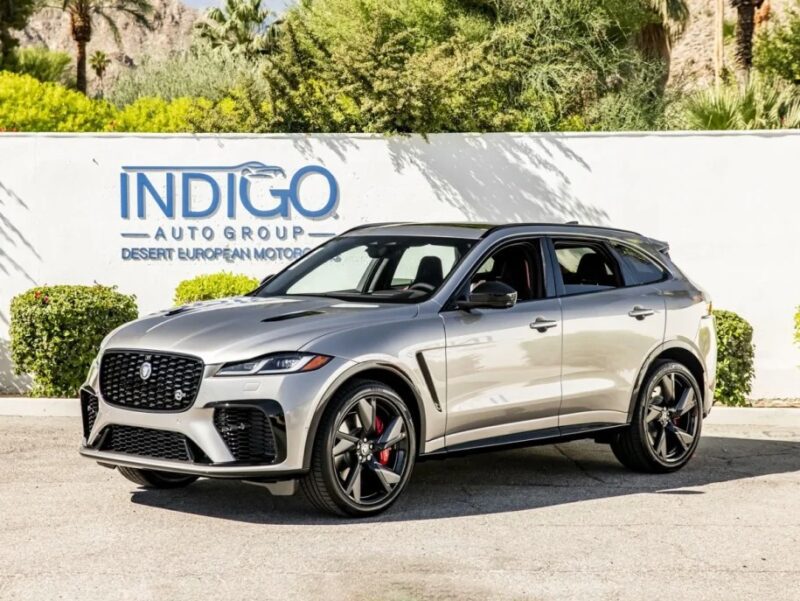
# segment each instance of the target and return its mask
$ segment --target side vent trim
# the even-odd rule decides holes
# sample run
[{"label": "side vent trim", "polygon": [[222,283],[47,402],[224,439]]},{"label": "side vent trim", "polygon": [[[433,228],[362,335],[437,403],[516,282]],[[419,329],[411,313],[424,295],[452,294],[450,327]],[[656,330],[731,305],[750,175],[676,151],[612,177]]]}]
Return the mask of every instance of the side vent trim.
[{"label": "side vent trim", "polygon": [[441,405],[438,396],[429,368],[422,352],[417,352],[416,357],[418,362],[424,379],[433,401],[436,409],[440,412],[442,412]]}]

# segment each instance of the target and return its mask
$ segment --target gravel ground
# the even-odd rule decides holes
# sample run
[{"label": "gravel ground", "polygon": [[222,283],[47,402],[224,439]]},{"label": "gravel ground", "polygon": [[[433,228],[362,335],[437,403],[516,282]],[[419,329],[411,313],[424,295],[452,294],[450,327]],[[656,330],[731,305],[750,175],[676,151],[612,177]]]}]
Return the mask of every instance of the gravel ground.
[{"label": "gravel ground", "polygon": [[407,493],[388,514],[361,522],[320,516],[301,498],[275,498],[256,486],[207,480],[180,491],[141,491],[117,474],[78,457],[79,419],[0,417],[0,600],[97,599],[134,600],[260,599],[458,600],[511,599],[800,599],[800,425],[797,419],[778,425],[707,425],[698,455],[684,471],[663,477],[627,473],[614,460],[607,447],[584,441],[418,464]]}]

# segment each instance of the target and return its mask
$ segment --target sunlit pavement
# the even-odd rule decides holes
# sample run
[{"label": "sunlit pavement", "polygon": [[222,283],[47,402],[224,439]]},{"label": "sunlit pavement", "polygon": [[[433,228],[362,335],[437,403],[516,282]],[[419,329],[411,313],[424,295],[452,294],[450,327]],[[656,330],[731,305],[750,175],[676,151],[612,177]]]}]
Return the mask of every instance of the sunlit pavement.
[{"label": "sunlit pavement", "polygon": [[800,574],[800,419],[763,418],[741,419],[722,412],[707,425],[697,457],[683,472],[664,476],[634,475],[617,464],[607,447],[584,441],[418,464],[407,492],[389,513],[363,522],[318,515],[301,497],[274,498],[258,487],[233,482],[203,481],[181,491],[142,491],[117,474],[78,457],[79,418],[0,417],[0,600],[102,600],[303,599],[413,600],[418,599],[799,599]]}]

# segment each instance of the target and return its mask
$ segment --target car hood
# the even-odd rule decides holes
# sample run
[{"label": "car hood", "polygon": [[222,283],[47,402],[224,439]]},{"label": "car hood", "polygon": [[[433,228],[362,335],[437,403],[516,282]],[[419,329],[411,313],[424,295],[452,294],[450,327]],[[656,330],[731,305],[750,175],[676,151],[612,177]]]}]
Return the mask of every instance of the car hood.
[{"label": "car hood", "polygon": [[415,305],[382,304],[348,302],[329,298],[307,297],[237,297],[196,303],[152,314],[125,325],[112,333],[105,342],[103,349],[141,349],[197,355],[209,364],[249,359],[266,353],[299,350],[318,337],[340,330],[376,323],[414,318],[419,310]]}]

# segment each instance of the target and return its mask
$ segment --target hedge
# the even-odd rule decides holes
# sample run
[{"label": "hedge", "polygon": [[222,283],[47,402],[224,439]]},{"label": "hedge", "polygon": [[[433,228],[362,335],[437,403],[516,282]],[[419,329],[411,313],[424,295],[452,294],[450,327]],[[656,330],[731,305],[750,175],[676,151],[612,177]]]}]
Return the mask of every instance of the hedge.
[{"label": "hedge", "polygon": [[33,288],[13,298],[11,304],[11,357],[17,373],[28,373],[33,376],[34,384],[32,391],[33,396],[76,396],[98,351],[103,338],[117,327],[136,318],[138,313],[135,297],[118,293],[115,288],[99,285],[89,286],[59,285]]},{"label": "hedge", "polygon": [[715,394],[715,400],[723,404],[737,406],[746,405],[754,374],[754,361],[753,328],[748,322],[734,312],[723,310],[715,310],[718,352],[717,357],[717,378]]},{"label": "hedge", "polygon": [[220,272],[213,274],[202,275],[180,282],[175,291],[174,302],[178,305],[199,301],[243,295],[255,289],[259,285],[259,280],[246,275],[226,272]]}]

